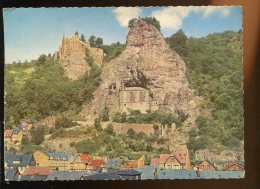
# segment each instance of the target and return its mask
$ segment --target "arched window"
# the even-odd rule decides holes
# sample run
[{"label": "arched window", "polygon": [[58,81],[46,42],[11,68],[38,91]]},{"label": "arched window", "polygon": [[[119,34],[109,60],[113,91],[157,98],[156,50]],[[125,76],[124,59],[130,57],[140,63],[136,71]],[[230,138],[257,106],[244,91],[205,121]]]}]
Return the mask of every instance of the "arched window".
[{"label": "arched window", "polygon": [[130,92],[130,101],[131,103],[135,102],[135,94],[132,92]]}]

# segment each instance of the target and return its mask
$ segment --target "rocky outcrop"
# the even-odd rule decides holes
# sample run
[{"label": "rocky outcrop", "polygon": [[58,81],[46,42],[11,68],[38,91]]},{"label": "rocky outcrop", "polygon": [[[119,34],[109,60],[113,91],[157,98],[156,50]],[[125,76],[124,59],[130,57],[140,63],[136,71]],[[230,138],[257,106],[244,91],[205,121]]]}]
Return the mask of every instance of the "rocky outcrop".
[{"label": "rocky outcrop", "polygon": [[124,82],[138,76],[138,72],[142,72],[143,74],[149,81],[146,87],[149,91],[151,95],[152,101],[154,100],[158,101],[159,111],[166,111],[174,113],[177,111],[183,111],[189,114],[189,119],[191,124],[193,123],[197,116],[206,112],[201,106],[203,103],[203,99],[195,95],[191,89],[189,89],[187,80],[185,76],[185,72],[186,70],[184,61],[180,57],[180,56],[169,48],[160,32],[152,25],[142,20],[136,20],[129,30],[126,42],[126,48],[122,53],[122,54],[104,66],[101,75],[101,84],[93,94],[93,98],[91,102],[83,108],[81,115],[85,117],[94,117],[98,115],[105,106],[109,109],[110,114],[120,111],[119,95],[121,90],[124,90]]},{"label": "rocky outcrop", "polygon": [[94,48],[90,47],[90,44],[86,42],[82,42],[78,36],[74,34],[71,38],[63,37],[62,43],[58,51],[57,53],[56,51],[55,57],[61,61],[61,64],[65,71],[65,73],[70,79],[74,80],[78,79],[85,74],[85,72],[90,70],[90,66],[87,62],[85,58],[85,51],[86,47],[89,51],[89,54],[93,59],[96,64],[100,66],[102,64],[103,56],[103,50],[98,48]]}]

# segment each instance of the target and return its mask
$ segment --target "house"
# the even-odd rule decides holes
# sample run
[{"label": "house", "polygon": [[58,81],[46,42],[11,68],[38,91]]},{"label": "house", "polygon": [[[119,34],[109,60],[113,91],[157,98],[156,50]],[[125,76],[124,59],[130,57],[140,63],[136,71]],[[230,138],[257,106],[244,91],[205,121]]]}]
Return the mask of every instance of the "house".
[{"label": "house", "polygon": [[108,171],[115,170],[113,171],[120,169],[121,166],[123,162],[123,159],[108,159],[104,166],[102,170],[102,172],[110,172]]},{"label": "house", "polygon": [[143,154],[141,157],[142,158],[140,158],[137,160],[129,160],[123,161],[122,165],[121,166],[122,169],[134,169],[143,168],[145,164],[145,158]]},{"label": "house", "polygon": [[48,163],[49,167],[50,167],[54,170],[62,170],[64,171],[69,170],[70,167],[69,156],[66,152],[50,152],[48,153],[47,153],[49,157]]},{"label": "house", "polygon": [[[190,168],[190,160],[189,156],[188,151],[187,149],[178,149],[172,154],[160,154],[160,155],[159,159],[154,158],[152,163],[151,166],[158,167],[161,169],[184,169],[189,170]],[[154,166],[155,164],[157,166]],[[153,163],[154,165],[152,165]]]},{"label": "house", "polygon": [[33,155],[36,162],[36,166],[48,167],[49,165],[49,155],[46,153],[42,151],[38,150],[34,152]]},{"label": "house", "polygon": [[212,171],[217,170],[217,169],[213,162],[210,162],[209,160],[205,160],[203,161],[197,166],[194,167],[200,170],[208,171]]},{"label": "house", "polygon": [[50,174],[49,174],[45,180],[48,181],[60,180],[63,181],[76,180],[80,180],[82,177],[91,174],[87,171],[55,171]]},{"label": "house", "polygon": [[118,170],[120,171],[115,171],[104,173],[98,173],[91,175],[87,176],[83,176],[82,179],[85,180],[140,180],[141,178],[141,172],[134,170]]},{"label": "house", "polygon": [[150,166],[156,168],[160,167],[159,166],[159,160],[161,159],[157,158],[153,158],[152,160],[151,158]]},{"label": "house", "polygon": [[90,156],[87,154],[80,154],[76,153],[78,154],[73,155],[73,160],[71,161],[69,160],[71,165],[70,168],[72,170],[86,170],[88,164],[90,160]]},{"label": "house", "polygon": [[17,168],[6,168],[5,171],[5,181],[12,181],[13,180],[15,176],[20,174]]},{"label": "house", "polygon": [[16,141],[21,142],[23,137],[23,132],[18,128],[14,128],[16,129],[13,129],[12,137],[12,141]]},{"label": "house", "polygon": [[244,166],[237,163],[232,163],[228,164],[228,165],[224,167],[223,171],[244,171]]},{"label": "house", "polygon": [[102,159],[91,159],[88,164],[86,169],[89,170],[96,171],[100,168],[102,168],[105,163],[106,162]]},{"label": "house", "polygon": [[27,120],[23,120],[21,123],[21,127],[22,131],[27,131],[31,129],[34,123],[31,119],[25,119]]},{"label": "house", "polygon": [[9,151],[5,151],[4,154],[4,167],[7,168],[9,164],[10,165],[11,164],[13,159],[15,155],[13,152]]},{"label": "house", "polygon": [[36,175],[47,176],[52,173],[52,171],[50,167],[46,167],[32,166],[28,166],[30,167],[26,167],[23,173],[23,175]]},{"label": "house", "polygon": [[26,168],[26,167],[33,166],[37,165],[36,164],[36,163],[33,156],[31,155],[33,154],[14,154],[16,155],[12,156],[10,160],[8,160],[7,165],[7,167],[12,168],[18,168],[18,170],[22,175]]},{"label": "house", "polygon": [[7,138],[12,138],[13,130],[11,129],[9,130],[5,130],[4,133],[4,137]]}]

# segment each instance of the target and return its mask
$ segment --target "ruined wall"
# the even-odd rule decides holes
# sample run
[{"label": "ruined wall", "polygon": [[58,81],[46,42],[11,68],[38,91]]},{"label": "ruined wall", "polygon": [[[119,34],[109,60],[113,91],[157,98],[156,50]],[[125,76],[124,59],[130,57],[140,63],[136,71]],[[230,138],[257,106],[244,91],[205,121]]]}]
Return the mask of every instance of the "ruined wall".
[{"label": "ruined wall", "polygon": [[65,72],[65,73],[69,78],[74,80],[78,79],[85,74],[85,72],[90,70],[90,65],[86,62],[85,57],[85,48],[89,49],[90,55],[93,59],[96,64],[100,66],[102,64],[103,56],[103,50],[98,48],[94,48],[90,47],[89,43],[80,41],[80,39],[77,35],[73,35],[71,38],[63,37],[62,43],[55,57],[60,60],[61,60],[62,67],[64,68]]}]

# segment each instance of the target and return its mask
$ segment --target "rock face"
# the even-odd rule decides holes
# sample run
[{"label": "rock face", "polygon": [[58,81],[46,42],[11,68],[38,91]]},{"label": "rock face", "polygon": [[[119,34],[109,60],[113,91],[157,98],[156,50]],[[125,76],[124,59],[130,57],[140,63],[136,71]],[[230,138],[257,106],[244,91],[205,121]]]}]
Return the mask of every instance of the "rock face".
[{"label": "rock face", "polygon": [[[188,83],[185,74],[185,64],[178,54],[171,50],[161,34],[153,25],[141,20],[136,20],[129,30],[126,43],[126,48],[122,53],[122,54],[104,66],[101,75],[101,84],[93,94],[93,98],[91,102],[83,108],[81,115],[89,118],[97,116],[106,107],[109,111],[109,115],[122,110],[122,105],[129,105],[120,103],[122,91],[130,91],[128,103],[139,103],[139,106],[143,106],[143,103],[148,103],[151,110],[156,110],[175,113],[178,111],[182,111],[189,114],[189,121],[193,123],[197,116],[201,114],[203,110],[201,106],[203,102],[202,98],[195,96],[192,90],[188,88]],[[125,85],[129,81],[137,78],[140,73],[148,80],[148,84],[144,86],[149,92],[149,98],[146,96],[140,97],[145,94],[137,93],[133,89],[131,97],[131,87]],[[140,87],[141,86],[134,86],[133,88]]]},{"label": "rock face", "polygon": [[90,70],[90,65],[86,62],[85,57],[85,49],[87,48],[89,51],[90,56],[92,57],[94,61],[97,65],[101,65],[103,58],[103,50],[98,48],[94,48],[90,47],[90,44],[86,42],[82,42],[78,36],[74,34],[71,38],[63,37],[62,43],[58,51],[55,55],[57,59],[61,60],[62,67],[64,68],[65,72],[65,73],[70,79],[75,80],[79,79],[80,77],[84,75],[86,71]]}]

